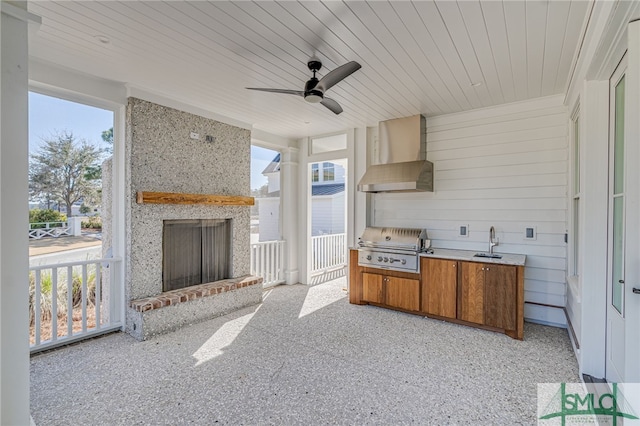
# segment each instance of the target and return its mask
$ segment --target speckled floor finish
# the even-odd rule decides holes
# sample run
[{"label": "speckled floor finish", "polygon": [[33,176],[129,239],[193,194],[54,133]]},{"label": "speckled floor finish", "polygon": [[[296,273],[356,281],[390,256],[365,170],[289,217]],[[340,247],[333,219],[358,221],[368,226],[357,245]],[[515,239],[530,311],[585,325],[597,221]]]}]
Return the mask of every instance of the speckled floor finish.
[{"label": "speckled floor finish", "polygon": [[578,368],[566,330],[526,323],[524,341],[517,341],[503,335],[369,306],[350,305],[345,294],[345,278],[314,286],[280,286],[266,292],[264,303],[140,343],[122,332],[36,356],[31,358],[31,411],[37,425],[162,424],[240,425],[269,424],[475,424],[536,424],[536,384],[546,382],[579,382]]}]

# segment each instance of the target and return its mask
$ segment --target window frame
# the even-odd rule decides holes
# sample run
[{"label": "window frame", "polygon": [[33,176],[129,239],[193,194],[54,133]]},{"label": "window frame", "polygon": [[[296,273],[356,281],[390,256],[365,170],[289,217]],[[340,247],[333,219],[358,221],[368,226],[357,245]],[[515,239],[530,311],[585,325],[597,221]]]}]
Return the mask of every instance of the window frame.
[{"label": "window frame", "polygon": [[581,201],[582,195],[582,175],[581,158],[582,154],[580,123],[580,106],[578,102],[570,118],[570,157],[569,201],[569,236],[568,241],[569,245],[568,250],[568,276],[579,278],[581,274],[582,264],[580,255],[582,205]]}]

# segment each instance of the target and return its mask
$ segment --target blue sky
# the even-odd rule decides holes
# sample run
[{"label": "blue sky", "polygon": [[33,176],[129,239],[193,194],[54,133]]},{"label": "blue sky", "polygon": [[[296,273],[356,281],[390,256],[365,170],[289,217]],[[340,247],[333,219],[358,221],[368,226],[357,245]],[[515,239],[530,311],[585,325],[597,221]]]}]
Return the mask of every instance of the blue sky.
[{"label": "blue sky", "polygon": [[90,143],[102,147],[109,145],[104,144],[101,138],[102,131],[107,130],[113,126],[113,112],[32,92],[29,92],[29,149],[31,154],[38,151],[43,139],[47,139],[59,132],[71,131],[78,141],[83,139]]},{"label": "blue sky", "polygon": [[[113,112],[32,92],[29,92],[29,153],[36,153],[41,145],[43,139],[47,139],[59,132],[67,131],[72,132],[78,141],[83,139],[92,144],[102,147],[109,146],[101,140],[102,131],[107,130],[113,126]],[[252,145],[251,150],[252,159],[251,164],[251,189],[256,189],[267,183],[266,179],[261,173],[278,152],[258,147]]]}]

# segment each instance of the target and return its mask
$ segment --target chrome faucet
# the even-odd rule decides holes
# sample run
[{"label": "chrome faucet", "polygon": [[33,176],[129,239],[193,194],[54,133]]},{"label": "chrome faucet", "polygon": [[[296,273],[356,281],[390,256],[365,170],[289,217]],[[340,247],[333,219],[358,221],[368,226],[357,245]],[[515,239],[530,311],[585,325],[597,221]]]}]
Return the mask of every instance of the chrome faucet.
[{"label": "chrome faucet", "polygon": [[495,234],[495,230],[494,226],[490,226],[489,237],[489,253],[492,254],[493,252],[493,247],[498,245],[500,241],[496,238]]}]

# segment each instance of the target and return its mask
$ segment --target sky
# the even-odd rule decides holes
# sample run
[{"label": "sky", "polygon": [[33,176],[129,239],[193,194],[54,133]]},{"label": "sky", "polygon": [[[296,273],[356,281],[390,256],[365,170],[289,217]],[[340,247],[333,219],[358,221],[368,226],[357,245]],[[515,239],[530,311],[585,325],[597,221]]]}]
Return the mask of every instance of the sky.
[{"label": "sky", "polygon": [[[72,132],[78,141],[83,139],[92,144],[101,147],[108,147],[101,139],[102,132],[112,127],[114,118],[113,112],[94,107],[36,93],[29,92],[29,153],[36,153],[39,149],[43,140],[63,131]],[[275,151],[251,145],[251,189],[256,189],[267,183],[267,179],[261,173],[276,155]]]},{"label": "sky", "polygon": [[101,147],[109,146],[101,140],[102,131],[107,130],[113,126],[113,112],[32,92],[29,92],[29,153],[36,153],[41,145],[43,139],[47,139],[59,132],[71,131],[78,141],[85,140],[91,144]]}]

